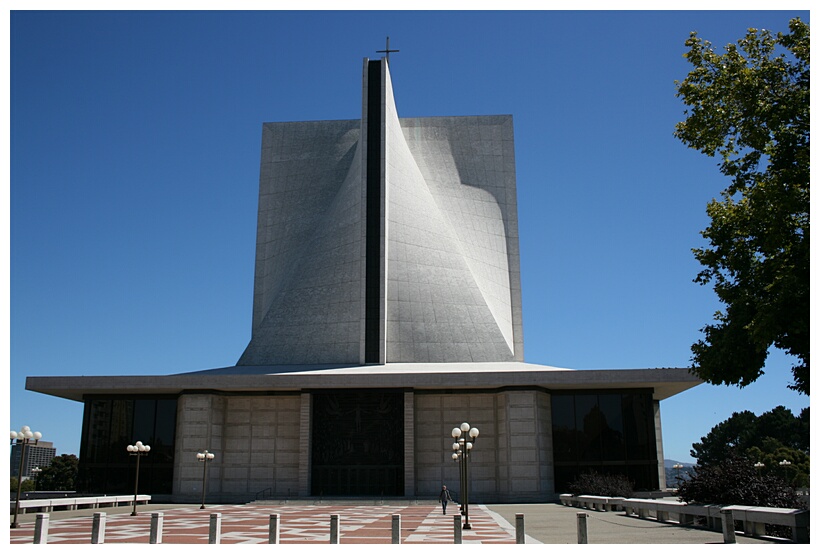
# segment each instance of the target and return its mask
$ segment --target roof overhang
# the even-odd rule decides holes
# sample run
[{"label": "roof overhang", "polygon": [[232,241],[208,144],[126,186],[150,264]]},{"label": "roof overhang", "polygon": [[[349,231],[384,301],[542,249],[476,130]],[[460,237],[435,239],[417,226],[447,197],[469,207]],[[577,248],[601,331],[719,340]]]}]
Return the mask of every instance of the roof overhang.
[{"label": "roof overhang", "polygon": [[573,370],[519,362],[490,363],[393,364],[356,366],[236,366],[172,375],[114,376],[78,376],[27,377],[25,389],[80,402],[88,395],[135,395],[178,394],[197,391],[210,391],[228,393],[254,393],[353,388],[400,388],[420,390],[496,389],[514,387],[538,387],[550,390],[652,389],[654,399],[663,400],[704,382],[684,368]]}]

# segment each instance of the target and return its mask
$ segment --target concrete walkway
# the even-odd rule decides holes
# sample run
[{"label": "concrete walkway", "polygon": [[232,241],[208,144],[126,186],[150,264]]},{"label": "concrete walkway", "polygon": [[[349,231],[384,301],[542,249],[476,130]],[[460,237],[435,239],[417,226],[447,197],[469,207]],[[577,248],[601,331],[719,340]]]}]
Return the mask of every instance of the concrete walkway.
[{"label": "concrete walkway", "polygon": [[[208,544],[210,513],[221,513],[221,544],[267,544],[270,514],[280,514],[280,544],[328,544],[329,538],[330,514],[339,514],[342,544],[390,544],[392,514],[401,514],[401,535],[403,544],[454,544],[453,514],[457,513],[457,507],[451,507],[444,516],[438,504],[353,505],[291,504],[206,505],[206,509],[199,509],[199,505],[162,504],[140,505],[137,516],[130,516],[132,508],[128,506],[95,510],[57,511],[49,514],[48,544],[90,544],[93,513],[98,511],[106,513],[105,543],[149,543],[151,513],[163,512],[162,544]],[[470,505],[471,530],[462,530],[463,544],[515,544],[515,515],[524,513],[526,544],[577,544],[577,514],[580,510],[588,515],[588,536],[590,544],[707,544],[723,542],[722,533],[628,517],[622,512],[596,512],[554,504]],[[18,518],[19,528],[11,529],[10,544],[33,544],[36,514],[21,514]],[[768,541],[737,535],[737,543],[772,544]]]},{"label": "concrete walkway", "polygon": [[[506,504],[485,506],[514,529],[516,513],[524,513],[526,543],[563,544],[577,544],[577,514],[581,512],[587,514],[587,535],[589,544],[723,544],[723,533],[702,528],[680,525],[673,523],[659,523],[655,521],[626,516],[624,512],[600,512],[565,506],[560,504]],[[773,544],[766,540],[752,538],[737,534],[736,538],[737,544]]]}]

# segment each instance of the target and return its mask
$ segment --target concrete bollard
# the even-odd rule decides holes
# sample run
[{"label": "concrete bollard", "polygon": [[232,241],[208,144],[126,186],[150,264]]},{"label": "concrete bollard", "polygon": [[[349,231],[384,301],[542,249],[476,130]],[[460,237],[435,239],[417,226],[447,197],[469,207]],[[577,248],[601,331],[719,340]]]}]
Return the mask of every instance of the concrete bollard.
[{"label": "concrete bollard", "polygon": [[209,537],[208,544],[221,544],[221,513],[211,513],[209,520]]},{"label": "concrete bollard", "polygon": [[335,514],[330,516],[330,544],[340,544],[339,516],[340,515]]},{"label": "concrete bollard", "polygon": [[462,515],[454,515],[454,544],[462,544]]},{"label": "concrete bollard", "polygon": [[723,538],[725,544],[732,544],[736,543],[734,520],[731,509],[722,509],[720,510],[722,522]]},{"label": "concrete bollard", "polygon": [[401,544],[401,514],[392,514],[392,544]]},{"label": "concrete bollard", "polygon": [[516,542],[516,544],[525,544],[525,535],[524,514],[518,512],[515,516]]},{"label": "concrete bollard", "polygon": [[280,526],[280,518],[279,514],[270,514],[269,531],[269,544],[279,544]]},{"label": "concrete bollard", "polygon": [[47,513],[37,513],[36,518],[33,544],[47,544],[49,527],[49,521],[50,515]]},{"label": "concrete bollard", "polygon": [[150,514],[151,516],[149,544],[161,544],[162,542],[163,525],[164,515],[162,512],[155,512]]},{"label": "concrete bollard", "polygon": [[105,538],[106,513],[102,512],[93,513],[92,525],[91,544],[104,544]]},{"label": "concrete bollard", "polygon": [[587,519],[587,514],[582,512],[577,512],[577,536],[578,544],[588,544]]}]

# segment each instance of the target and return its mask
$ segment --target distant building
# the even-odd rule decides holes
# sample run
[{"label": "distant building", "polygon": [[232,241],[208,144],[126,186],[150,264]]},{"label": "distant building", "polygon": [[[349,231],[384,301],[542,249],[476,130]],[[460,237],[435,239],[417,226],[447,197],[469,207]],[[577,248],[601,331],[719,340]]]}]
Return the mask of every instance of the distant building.
[{"label": "distant building", "polygon": [[399,118],[387,60],[364,60],[362,118],[354,120],[263,123],[252,328],[250,342],[234,366],[179,375],[28,377],[27,389],[85,403],[77,491],[114,494],[134,490],[135,467],[125,448],[138,439],[152,447],[140,464],[139,491],[177,501],[195,501],[201,492],[203,469],[195,455],[204,448],[217,455],[208,466],[208,496],[218,502],[244,502],[260,497],[390,496],[436,498],[443,483],[459,483],[459,471],[453,460],[451,429],[467,421],[481,431],[470,456],[471,498],[478,502],[552,501],[579,472],[591,470],[627,475],[640,490],[665,488],[659,402],[702,383],[685,369],[570,370],[524,362],[513,120],[511,115]]},{"label": "distant building", "polygon": [[[52,460],[56,457],[56,450],[53,446],[54,443],[40,440],[36,445],[29,443],[26,447],[26,459],[22,474],[24,479],[32,477],[31,468],[38,467],[43,469],[51,464]],[[10,477],[17,477],[19,474],[22,445],[15,442],[12,446],[11,450],[10,467]]]}]

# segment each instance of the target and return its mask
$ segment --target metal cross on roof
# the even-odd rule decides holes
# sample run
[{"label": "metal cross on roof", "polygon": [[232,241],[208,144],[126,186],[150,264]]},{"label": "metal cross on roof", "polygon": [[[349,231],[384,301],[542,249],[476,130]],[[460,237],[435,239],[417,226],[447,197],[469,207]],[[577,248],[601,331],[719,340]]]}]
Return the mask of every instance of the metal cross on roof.
[{"label": "metal cross on roof", "polygon": [[389,35],[386,40],[386,49],[377,51],[377,53],[385,53],[386,55],[385,57],[387,62],[389,63],[389,54],[392,52],[399,52],[399,50],[391,50],[389,46]]}]

